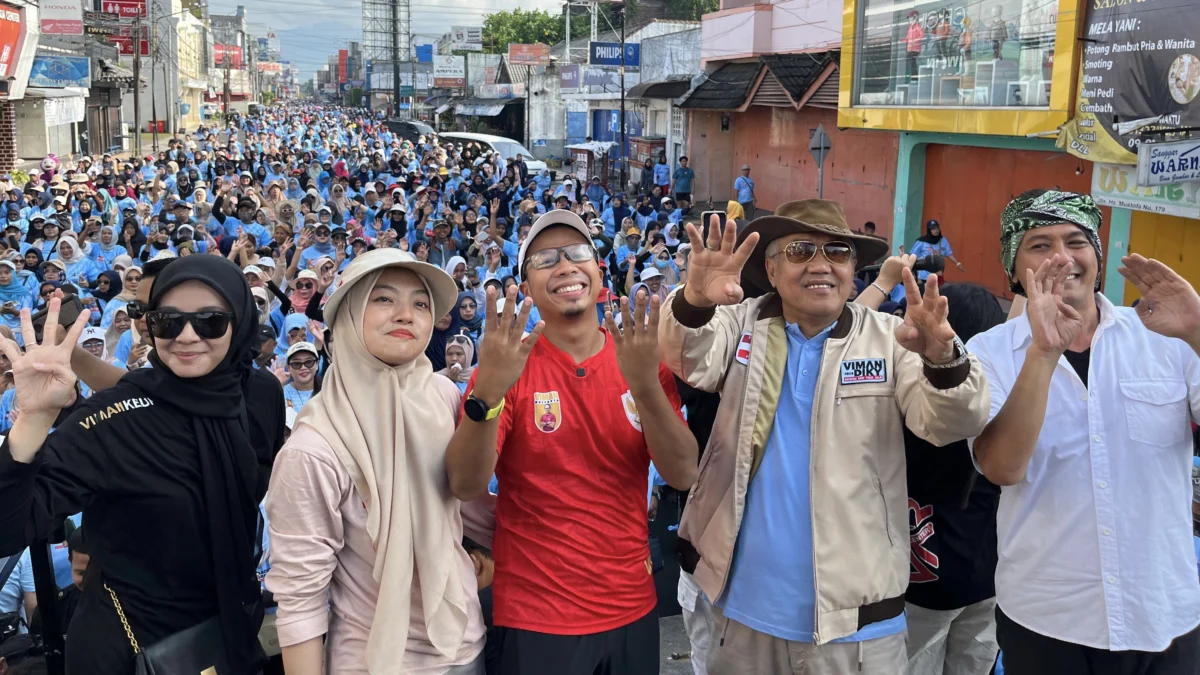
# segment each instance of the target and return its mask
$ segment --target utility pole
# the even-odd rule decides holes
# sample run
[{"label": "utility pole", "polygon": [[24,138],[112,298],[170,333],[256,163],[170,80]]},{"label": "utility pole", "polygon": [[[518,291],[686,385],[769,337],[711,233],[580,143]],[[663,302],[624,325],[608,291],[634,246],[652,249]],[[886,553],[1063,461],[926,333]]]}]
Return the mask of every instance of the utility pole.
[{"label": "utility pole", "polygon": [[622,2],[614,4],[614,9],[618,12],[620,23],[620,42],[621,54],[620,77],[620,116],[619,120],[621,145],[619,153],[620,159],[620,188],[623,192],[626,187],[628,158],[626,133],[627,129],[626,120],[625,61],[625,27],[626,21],[625,6]]},{"label": "utility pole", "polygon": [[[157,107],[157,97],[155,93],[157,86],[157,46],[154,41],[156,34],[153,8],[154,2],[147,2],[150,29],[148,38],[151,63],[151,79],[152,89],[151,93],[152,115],[152,146],[156,156],[159,150]],[[140,36],[138,36],[135,51],[140,52]]]},{"label": "utility pole", "polygon": [[393,68],[392,67],[393,83],[393,117],[399,117],[401,91],[399,67],[400,62],[399,55],[399,39],[400,23],[399,19],[400,9],[400,5],[399,0],[392,0],[392,49],[391,47]]},{"label": "utility pole", "polygon": [[415,51],[412,43],[414,34],[408,32],[407,36],[408,52],[407,56],[409,60],[410,80],[412,88],[412,94],[408,116],[409,120],[414,118],[416,93],[415,62]]},{"label": "utility pole", "polygon": [[223,65],[224,75],[223,98],[223,118],[228,119],[231,94],[230,75],[230,66],[231,56],[228,44],[223,51]]},{"label": "utility pole", "polygon": [[141,86],[140,81],[142,56],[140,52],[141,32],[142,25],[141,20],[141,12],[139,12],[135,19],[131,40],[133,59],[134,87],[133,91],[134,103],[134,117],[137,158],[143,157],[141,122],[141,110],[140,106],[141,98],[140,92]]}]

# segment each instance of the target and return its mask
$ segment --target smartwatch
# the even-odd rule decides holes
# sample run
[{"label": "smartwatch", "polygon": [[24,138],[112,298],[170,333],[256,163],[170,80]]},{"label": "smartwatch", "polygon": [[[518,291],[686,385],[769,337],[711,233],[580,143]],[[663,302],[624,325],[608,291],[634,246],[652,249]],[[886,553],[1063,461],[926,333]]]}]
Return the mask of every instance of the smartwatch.
[{"label": "smartwatch", "polygon": [[493,408],[489,408],[487,404],[481,399],[472,394],[468,396],[463,405],[465,415],[471,420],[475,422],[483,422],[492,420],[498,417],[504,408],[504,398]]}]

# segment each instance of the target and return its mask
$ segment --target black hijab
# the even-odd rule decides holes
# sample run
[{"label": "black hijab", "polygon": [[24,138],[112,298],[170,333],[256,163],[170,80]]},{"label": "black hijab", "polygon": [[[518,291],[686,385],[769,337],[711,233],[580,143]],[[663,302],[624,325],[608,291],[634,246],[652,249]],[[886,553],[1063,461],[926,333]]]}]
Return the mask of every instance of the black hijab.
[{"label": "black hijab", "polygon": [[97,281],[102,277],[109,280],[109,290],[106,292],[102,292],[97,289],[92,290],[91,294],[102,301],[107,302],[123,291],[123,283],[118,273],[112,270],[105,270],[98,275]]},{"label": "black hijab", "polygon": [[234,316],[228,353],[212,372],[199,378],[180,378],[170,371],[154,349],[149,356],[154,368],[134,369],[122,378],[193,420],[209,534],[219,613],[230,664],[245,675],[259,672],[257,631],[262,619],[261,593],[256,574],[258,549],[260,545],[258,504],[264,494],[269,477],[261,467],[251,440],[246,402],[252,375],[252,361],[256,352],[256,308],[250,289],[239,268],[225,258],[210,256],[187,256],[171,263],[155,278],[149,305],[151,310],[159,308],[167,291],[189,281],[198,281],[211,288],[226,301]]},{"label": "black hijab", "polygon": [[941,234],[935,236],[932,233],[932,229],[936,227],[940,230],[940,226],[937,220],[929,220],[926,225],[926,234],[918,238],[917,240],[928,244],[934,246],[938,245],[943,238]]},{"label": "black hijab", "polygon": [[445,330],[439,330],[435,327],[431,336],[430,342],[425,351],[426,356],[430,359],[434,372],[441,370],[446,367],[445,356],[445,346],[450,337],[457,335],[462,327],[456,306],[454,310],[450,313],[451,323]]}]

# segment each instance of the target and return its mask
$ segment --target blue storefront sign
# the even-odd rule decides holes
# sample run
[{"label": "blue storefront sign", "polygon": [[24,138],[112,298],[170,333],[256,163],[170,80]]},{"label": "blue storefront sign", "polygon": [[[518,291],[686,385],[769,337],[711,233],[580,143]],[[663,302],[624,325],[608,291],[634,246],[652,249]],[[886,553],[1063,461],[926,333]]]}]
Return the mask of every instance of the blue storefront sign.
[{"label": "blue storefront sign", "polygon": [[28,86],[52,88],[76,87],[89,88],[91,83],[90,72],[90,58],[83,56],[57,55],[39,55],[34,57],[29,79]]},{"label": "blue storefront sign", "polygon": [[[593,65],[622,66],[622,44],[617,42],[591,42],[589,50],[589,63]],[[640,43],[625,43],[624,48],[624,65],[628,68],[640,68]]]}]

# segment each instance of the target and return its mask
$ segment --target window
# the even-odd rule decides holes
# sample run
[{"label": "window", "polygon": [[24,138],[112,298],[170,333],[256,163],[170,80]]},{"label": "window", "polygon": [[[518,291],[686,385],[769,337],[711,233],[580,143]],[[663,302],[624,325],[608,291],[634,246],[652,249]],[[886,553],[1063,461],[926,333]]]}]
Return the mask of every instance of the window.
[{"label": "window", "polygon": [[1048,107],[1053,66],[1058,0],[863,0],[859,26],[854,89],[856,105],[934,107],[939,106]]},{"label": "window", "polygon": [[680,107],[671,106],[671,113],[672,137],[678,140],[683,138],[684,134],[684,116],[683,111]]}]

